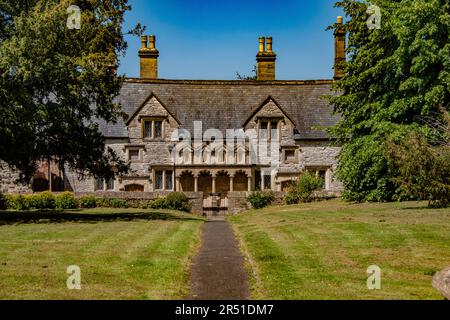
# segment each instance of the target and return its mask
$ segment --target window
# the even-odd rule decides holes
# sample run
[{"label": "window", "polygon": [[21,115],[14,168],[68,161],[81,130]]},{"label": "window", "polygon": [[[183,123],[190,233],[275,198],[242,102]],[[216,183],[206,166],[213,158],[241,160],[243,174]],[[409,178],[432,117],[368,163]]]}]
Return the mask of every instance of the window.
[{"label": "window", "polygon": [[140,151],[136,149],[132,150],[127,151],[129,152],[129,159],[127,160],[134,162],[140,161]]},{"label": "window", "polygon": [[109,179],[108,177],[107,184],[107,190],[114,190],[115,181],[114,177],[110,177]]},{"label": "window", "polygon": [[279,138],[278,126],[279,120],[277,119],[272,119],[268,120],[261,120],[260,123],[260,130],[259,139],[263,141],[265,141],[278,140]]},{"label": "window", "polygon": [[145,121],[144,124],[144,138],[148,138],[151,139],[152,137],[152,121]]},{"label": "window", "polygon": [[284,157],[285,164],[286,163],[291,163],[296,162],[296,154],[295,150],[285,150]]},{"label": "window", "polygon": [[158,190],[162,190],[163,188],[163,171],[156,171],[155,174],[155,189]]},{"label": "window", "polygon": [[264,177],[264,190],[268,190],[271,189],[271,175],[266,175],[262,176]]},{"label": "window", "polygon": [[326,179],[326,170],[319,170],[317,173],[318,178],[321,179],[322,183],[322,189],[325,189],[326,185],[325,183]]},{"label": "window", "polygon": [[152,138],[162,138],[162,121],[154,121],[154,137]]},{"label": "window", "polygon": [[168,190],[173,190],[173,171],[165,171],[165,189]]},{"label": "window", "polygon": [[259,171],[255,171],[255,188],[256,190],[260,190],[261,188],[261,172]]},{"label": "window", "polygon": [[260,125],[261,130],[260,137],[261,140],[266,140],[268,137],[268,122],[261,122],[261,127]]},{"label": "window", "polygon": [[330,188],[331,178],[331,167],[306,167],[307,172],[308,171],[314,175],[322,181],[322,188],[326,190]]},{"label": "window", "polygon": [[104,189],[104,179],[102,178],[96,178],[95,185],[95,190],[98,191],[103,191]]},{"label": "window", "polygon": [[276,122],[271,122],[271,138],[272,140],[277,139],[278,139],[278,123]]},{"label": "window", "polygon": [[144,120],[143,123],[143,138],[146,139],[159,139],[163,137],[163,120]]}]

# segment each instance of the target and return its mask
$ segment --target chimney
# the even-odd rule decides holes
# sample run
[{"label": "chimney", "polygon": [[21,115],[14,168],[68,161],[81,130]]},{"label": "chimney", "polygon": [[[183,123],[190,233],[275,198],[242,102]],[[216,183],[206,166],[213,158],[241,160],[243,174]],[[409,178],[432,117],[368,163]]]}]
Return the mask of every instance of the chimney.
[{"label": "chimney", "polygon": [[275,70],[276,54],[272,50],[272,37],[259,37],[259,51],[256,57],[257,59],[257,80],[268,81],[275,80]]},{"label": "chimney", "polygon": [[334,33],[335,41],[335,51],[334,74],[334,80],[339,80],[344,76],[344,72],[343,68],[341,64],[346,61],[346,33],[343,26],[343,17],[338,15],[337,20],[337,27]]},{"label": "chimney", "polygon": [[[156,36],[152,35],[148,37],[143,35],[141,38],[142,47],[139,51],[140,63],[140,77],[143,79],[158,79],[158,62],[159,52],[155,46],[155,37]],[[149,40],[149,46],[147,45]]]}]

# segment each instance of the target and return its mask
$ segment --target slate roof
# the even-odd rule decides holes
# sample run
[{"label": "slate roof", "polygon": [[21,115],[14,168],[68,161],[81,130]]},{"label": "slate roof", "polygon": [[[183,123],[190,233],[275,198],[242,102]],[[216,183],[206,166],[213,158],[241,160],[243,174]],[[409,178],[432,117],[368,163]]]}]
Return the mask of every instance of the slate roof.
[{"label": "slate roof", "polygon": [[[340,117],[332,114],[332,108],[322,96],[333,94],[331,90],[332,80],[290,81],[229,81],[199,80],[143,80],[130,78],[125,81],[118,99],[125,111],[130,117],[151,94],[155,95],[168,110],[181,124],[182,128],[192,130],[194,121],[202,121],[204,130],[212,127],[223,131],[230,128],[242,128],[248,119],[269,97],[273,98],[295,123],[298,133],[294,136],[299,139],[324,139],[328,137],[324,132],[312,129],[316,127],[328,127],[334,125]],[[107,124],[100,121],[100,127],[104,135],[109,138],[124,138],[128,137],[126,125],[122,122],[115,124]]]}]

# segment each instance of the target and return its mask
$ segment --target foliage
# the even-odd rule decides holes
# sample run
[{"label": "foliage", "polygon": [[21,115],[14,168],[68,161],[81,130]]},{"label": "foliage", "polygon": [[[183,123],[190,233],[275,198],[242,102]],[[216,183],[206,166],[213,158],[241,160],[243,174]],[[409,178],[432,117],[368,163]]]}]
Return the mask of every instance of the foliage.
[{"label": "foliage", "polygon": [[7,205],[8,209],[12,209],[22,211],[31,209],[30,208],[30,204],[28,196],[18,194],[20,195],[8,195],[6,196],[7,200]]},{"label": "foliage", "polygon": [[191,208],[189,201],[187,197],[184,193],[177,192],[173,192],[166,197],[160,197],[156,199],[152,200],[148,203],[148,207],[154,209],[160,209],[175,210],[187,212],[190,212]]},{"label": "foliage", "polygon": [[124,199],[116,199],[112,198],[114,199],[110,199],[109,203],[109,207],[114,208],[128,208],[128,204],[126,200]]},{"label": "foliage", "polygon": [[166,197],[166,201],[167,209],[189,212],[191,209],[188,198],[187,197],[184,193],[178,192],[172,192]]},{"label": "foliage", "polygon": [[55,205],[57,209],[77,209],[78,207],[78,202],[73,193],[69,192],[64,192],[55,196]]},{"label": "foliage", "polygon": [[257,80],[257,67],[258,66],[254,65],[252,72],[253,75],[249,76],[250,75],[242,75],[238,72],[236,72],[236,79],[239,80],[243,80],[248,81]]},{"label": "foliage", "polygon": [[398,171],[399,175],[395,180],[402,190],[418,199],[425,200],[429,200],[429,207],[446,207],[450,205],[450,145],[431,146],[425,137],[415,132],[411,132],[399,144],[391,140],[387,143],[386,155],[390,162]]},{"label": "foliage", "polygon": [[[126,0],[103,1],[91,0],[75,1],[81,10],[81,29],[69,29],[66,25],[68,19],[67,8],[75,3],[71,0],[36,0],[20,1],[0,0],[0,158],[20,171],[23,182],[28,182],[33,175],[39,161],[51,159],[59,163],[60,168],[66,165],[81,175],[91,173],[97,176],[109,176],[115,173],[125,172],[129,169],[111,148],[106,149],[104,139],[94,118],[114,123],[126,116],[114,99],[118,95],[123,81],[123,77],[116,77],[110,66],[117,65],[119,55],[125,53],[127,45],[124,39],[122,28],[125,13],[131,9]],[[128,33],[140,34],[143,27],[139,26]]]},{"label": "foliage", "polygon": [[167,207],[166,198],[164,197],[160,197],[155,199],[154,199],[149,202],[149,208],[154,209],[166,209]]},{"label": "foliage", "polygon": [[297,204],[301,202],[312,202],[312,196],[313,192],[320,189],[323,184],[323,180],[317,177],[308,171],[300,175],[295,185],[292,186],[285,197],[286,204]]},{"label": "foliage", "polygon": [[78,201],[80,208],[96,208],[97,204],[96,202],[96,198],[93,196],[83,196],[78,199]]},{"label": "foliage", "polygon": [[400,174],[399,167],[392,166],[386,157],[383,141],[387,139],[396,139],[412,129],[422,132],[427,138],[436,135],[436,130],[423,121],[424,117],[439,121],[443,115],[443,110],[449,111],[450,91],[450,44],[449,40],[450,20],[450,3],[446,0],[375,0],[370,2],[381,8],[381,29],[370,30],[366,23],[369,17],[366,11],[369,3],[355,0],[342,0],[335,4],[341,7],[349,18],[343,27],[348,33],[348,61],[344,67],[346,75],[334,85],[339,95],[329,97],[330,103],[335,106],[335,111],[341,115],[338,125],[330,131],[337,143],[343,145],[340,155],[337,176],[344,184],[345,190],[343,195],[345,199],[357,201],[382,201],[396,199],[402,191],[393,181]]},{"label": "foliage", "polygon": [[55,207],[55,197],[50,191],[46,191],[41,193],[29,195],[28,196],[29,206],[30,209],[54,209]]},{"label": "foliage", "polygon": [[246,199],[254,209],[260,209],[268,206],[272,204],[272,203],[275,199],[274,195],[272,191],[256,191],[249,194],[248,194]]}]

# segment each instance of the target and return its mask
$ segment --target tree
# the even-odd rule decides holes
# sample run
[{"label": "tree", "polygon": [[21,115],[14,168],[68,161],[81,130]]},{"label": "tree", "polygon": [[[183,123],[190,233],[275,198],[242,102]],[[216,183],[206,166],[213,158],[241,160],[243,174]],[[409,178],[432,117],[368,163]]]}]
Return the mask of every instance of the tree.
[{"label": "tree", "polygon": [[[127,171],[127,165],[110,149],[106,149],[104,139],[99,130],[98,120],[114,123],[124,117],[121,106],[114,102],[119,92],[124,78],[115,76],[113,69],[118,64],[118,56],[124,53],[127,47],[122,30],[122,26],[125,12],[131,9],[126,0],[81,0],[76,2],[81,12],[80,29],[70,28],[67,22],[73,0],[22,0],[18,1],[0,0],[0,159],[19,170],[23,181],[28,182],[35,171],[37,162],[44,160],[56,161],[62,166],[66,165],[81,175],[109,176]],[[144,29],[139,25],[129,34],[140,34]]]},{"label": "tree", "polygon": [[382,201],[396,199],[400,192],[394,180],[399,174],[397,167],[391,165],[386,158],[384,140],[391,138],[397,141],[413,130],[420,132],[432,142],[437,130],[420,122],[421,117],[427,116],[439,121],[443,116],[442,110],[449,111],[450,91],[450,3],[446,0],[376,0],[371,2],[381,8],[381,29],[369,29],[367,23],[369,15],[366,11],[369,3],[353,0],[344,0],[336,3],[337,7],[342,7],[349,19],[343,26],[348,33],[348,61],[344,66],[346,75],[335,84],[335,89],[341,94],[329,98],[335,109],[342,117],[338,124],[330,132],[342,146],[337,174],[345,187],[344,198],[355,201]]},{"label": "tree", "polygon": [[395,180],[401,190],[417,199],[428,200],[430,207],[445,207],[450,205],[450,145],[449,141],[450,129],[450,115],[446,113],[445,125],[439,123],[427,122],[437,129],[441,131],[440,139],[437,139],[438,143],[434,145],[430,144],[428,139],[418,132],[411,131],[405,138],[396,142],[393,139],[387,140],[385,154],[389,162],[399,173]]},{"label": "tree", "polygon": [[252,76],[244,75],[242,75],[238,72],[236,72],[236,76],[237,80],[244,80],[246,81],[257,80],[257,68],[255,64],[252,71],[253,75]]}]

